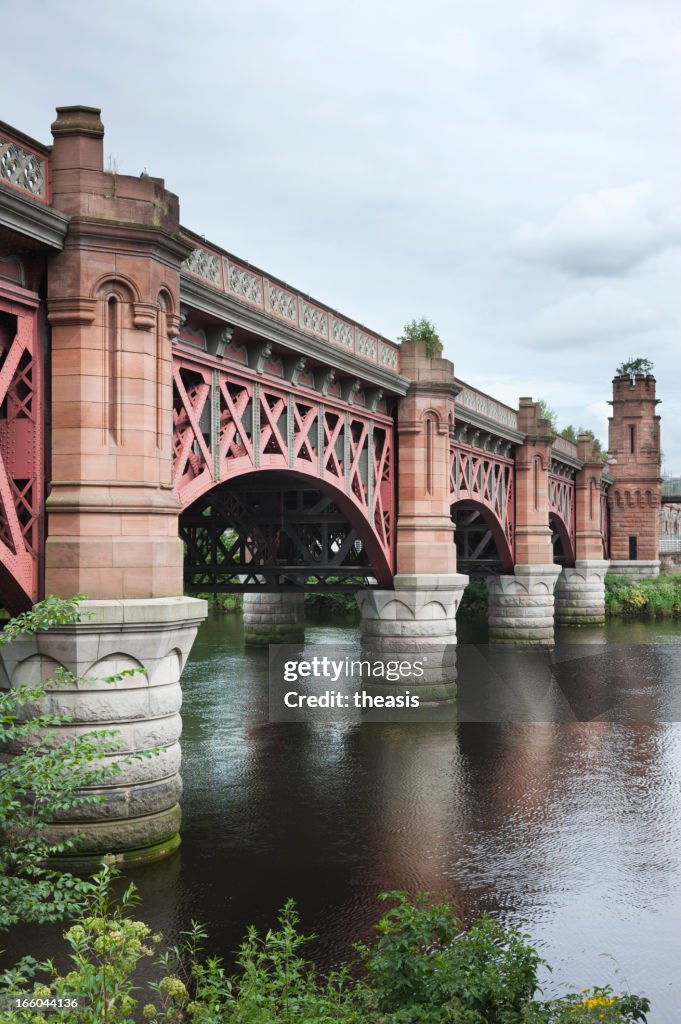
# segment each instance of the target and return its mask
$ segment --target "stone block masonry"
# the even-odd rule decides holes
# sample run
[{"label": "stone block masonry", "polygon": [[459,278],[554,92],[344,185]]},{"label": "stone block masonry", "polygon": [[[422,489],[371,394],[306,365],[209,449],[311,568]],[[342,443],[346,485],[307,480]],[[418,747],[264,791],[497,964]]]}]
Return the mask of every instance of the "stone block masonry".
[{"label": "stone block masonry", "polygon": [[[180,773],[181,695],[180,678],[200,622],[206,615],[206,602],[194,598],[178,597],[143,600],[82,601],[84,616],[80,623],[58,627],[0,648],[5,686],[34,685],[53,678],[57,669],[64,668],[77,678],[65,685],[49,683],[47,696],[40,701],[40,711],[73,719],[59,729],[64,738],[101,729],[116,730],[119,749],[106,758],[119,766],[121,771],[92,793],[105,797],[103,802],[82,806],[48,829],[51,839],[76,838],[75,847],[66,859],[71,866],[94,865],[105,853],[115,853],[121,863],[130,866],[151,862],[167,855],[179,844],[181,781]],[[105,677],[131,670],[135,673],[110,684],[104,681]],[[157,754],[139,757],[154,748]]]},{"label": "stone block masonry", "polygon": [[305,627],[304,593],[288,592],[272,593],[245,593],[243,597],[243,613],[244,641],[246,645],[263,647],[272,644],[298,643],[304,641]]},{"label": "stone block masonry", "polygon": [[563,568],[558,579],[554,595],[555,605],[555,622],[560,625],[581,626],[602,625],[605,621],[605,575],[608,570],[609,562],[605,560],[576,560],[574,568]]}]

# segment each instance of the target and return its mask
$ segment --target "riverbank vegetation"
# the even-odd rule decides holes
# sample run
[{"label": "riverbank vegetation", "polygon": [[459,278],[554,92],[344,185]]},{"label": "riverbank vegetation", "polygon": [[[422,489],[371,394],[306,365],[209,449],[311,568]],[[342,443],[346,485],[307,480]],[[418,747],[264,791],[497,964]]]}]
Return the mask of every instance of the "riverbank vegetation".
[{"label": "riverbank vegetation", "polygon": [[[236,973],[229,976],[219,958],[206,955],[201,945],[207,937],[197,924],[183,934],[181,945],[164,949],[162,937],[131,915],[137,899],[131,885],[117,902],[110,897],[114,870],[106,864],[94,879],[94,892],[85,902],[77,920],[64,932],[72,966],[65,974],[49,962],[40,965],[28,958],[0,977],[0,1024],[37,1024],[40,1009],[55,1003],[50,1019],[75,1024],[130,1024],[139,1019],[156,1024],[448,1024],[625,1024],[646,1021],[650,1002],[643,996],[615,994],[609,987],[587,989],[555,999],[542,999],[537,976],[543,962],[524,934],[485,915],[466,928],[451,906],[423,895],[412,900],[402,892],[382,896],[392,904],[375,926],[375,942],[355,944],[356,962],[324,977],[301,953],[309,938],[300,931],[296,908],[290,900],[279,915],[278,925],[262,936],[251,927],[238,952]],[[141,980],[139,968],[147,961],[155,965]]]},{"label": "riverbank vegetation", "polygon": [[661,575],[654,579],[636,580],[614,575],[607,575],[605,581],[605,592],[606,614],[610,617],[632,617],[652,619],[659,618],[681,618],[681,573],[669,575]]}]

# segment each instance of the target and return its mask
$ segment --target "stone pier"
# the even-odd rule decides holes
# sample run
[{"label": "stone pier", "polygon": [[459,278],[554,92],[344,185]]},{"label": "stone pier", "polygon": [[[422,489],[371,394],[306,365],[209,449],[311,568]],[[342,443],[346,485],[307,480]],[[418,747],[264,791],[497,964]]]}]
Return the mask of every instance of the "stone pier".
[{"label": "stone pier", "polygon": [[250,646],[267,646],[271,644],[284,644],[304,642],[305,630],[305,594],[296,592],[250,593],[243,594],[243,611],[244,643]]},{"label": "stone pier", "polygon": [[489,643],[536,647],[554,646],[554,592],[561,569],[555,564],[533,565],[515,565],[514,576],[491,577],[488,583],[489,603]]},{"label": "stone pier", "polygon": [[658,514],[661,506],[660,447],[660,417],[657,413],[656,381],[652,374],[623,374],[615,377],[613,383],[612,416],[609,421],[609,470],[615,482],[609,491],[611,573],[637,579],[657,577],[660,571]]},{"label": "stone pier", "polygon": [[[45,591],[65,598],[85,593],[91,617],[11,646],[10,683],[52,677],[60,665],[83,678],[71,687],[53,688],[44,703],[52,712],[73,714],[73,723],[63,726],[64,735],[103,727],[119,730],[121,774],[103,788],[104,802],[81,808],[73,819],[53,825],[54,836],[76,836],[77,858],[93,858],[109,852],[134,865],[166,856],[179,842],[180,675],[206,607],[205,602],[182,597],[184,548],[178,534],[179,501],[173,490],[173,404],[172,341],[179,329],[180,266],[192,248],[180,238],[179,202],[159,178],[116,175],[104,170],[103,126],[96,108],[75,106],[59,108],[52,129],[52,205],[69,219],[68,243],[48,262],[47,313],[51,329],[51,482],[46,504]],[[141,670],[112,684],[102,678],[127,669]],[[158,755],[130,761],[130,757],[158,747]]]},{"label": "stone pier", "polygon": [[555,617],[557,625],[582,626],[602,625],[605,621],[605,575],[610,563],[606,560],[585,560],[576,560],[574,567],[562,570],[557,582],[555,592]]},{"label": "stone pier", "polygon": [[[361,614],[361,644],[363,657],[391,660],[424,660],[423,675],[406,681],[403,687],[419,694],[421,703],[436,703],[453,700],[456,693],[456,613],[469,577],[457,574],[440,576],[433,574],[399,574],[395,579],[395,591],[362,590],[358,592],[357,599]],[[395,683],[384,685],[393,692],[397,688]]]},{"label": "stone pier", "polygon": [[[117,764],[120,771],[91,793],[104,798],[101,802],[83,805],[49,828],[49,837],[55,841],[76,837],[72,851],[61,858],[71,867],[91,865],[105,854],[113,852],[126,867],[148,863],[168,855],[179,843],[181,780],[180,776],[181,694],[180,678],[198,627],[207,612],[204,600],[183,597],[140,600],[82,601],[83,621],[20,639],[0,649],[6,686],[35,685],[54,678],[57,669],[65,669],[76,678],[67,684],[48,682],[48,693],[38,704],[40,712],[72,718],[59,729],[64,739],[101,729],[114,730],[117,749],[102,762]],[[131,671],[116,682],[106,682],[104,678]]]}]

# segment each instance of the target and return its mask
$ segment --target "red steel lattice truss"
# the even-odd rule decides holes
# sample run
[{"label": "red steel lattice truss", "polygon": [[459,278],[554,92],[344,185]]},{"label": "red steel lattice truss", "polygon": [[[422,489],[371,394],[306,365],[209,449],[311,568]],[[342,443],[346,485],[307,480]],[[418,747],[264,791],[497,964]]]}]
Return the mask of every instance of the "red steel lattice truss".
[{"label": "red steel lattice truss", "polygon": [[514,464],[512,459],[456,443],[452,448],[450,467],[450,505],[466,500],[476,502],[490,511],[503,532],[511,560],[513,559],[515,534]]},{"label": "red steel lattice truss", "polygon": [[38,297],[20,286],[0,281],[0,580],[4,603],[12,615],[40,600],[44,493],[42,372],[37,327]]},{"label": "red steel lattice truss", "polygon": [[294,389],[271,381],[247,369],[176,351],[173,364],[174,406],[173,414],[174,488],[184,509],[216,484],[253,471],[284,470],[313,479],[319,488],[345,499],[354,512],[353,525],[368,525],[370,542],[377,543],[388,570],[394,571],[394,463],[392,419],[388,416],[297,385]]}]

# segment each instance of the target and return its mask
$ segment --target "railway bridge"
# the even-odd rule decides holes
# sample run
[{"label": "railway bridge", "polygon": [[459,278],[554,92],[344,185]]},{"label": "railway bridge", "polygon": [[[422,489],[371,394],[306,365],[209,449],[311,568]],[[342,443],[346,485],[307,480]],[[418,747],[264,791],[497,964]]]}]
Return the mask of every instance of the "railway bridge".
[{"label": "railway bridge", "polygon": [[[614,378],[608,464],[585,434],[574,443],[556,435],[531,397],[511,408],[456,377],[452,363],[415,342],[398,344],[181,226],[178,201],[159,178],[126,176],[103,170],[103,124],[97,108],[59,107],[47,146],[0,122],[0,602],[14,614],[48,594],[87,594],[88,620],[17,647],[5,659],[5,686],[34,679],[61,665],[92,682],[52,691],[49,706],[75,715],[71,730],[102,722],[119,728],[130,750],[161,747],[161,757],[125,765],[99,820],[88,825],[89,849],[123,849],[130,863],[162,856],[177,842],[179,814],[179,679],[206,604],[192,593],[243,591],[246,638],[254,642],[299,639],[303,628],[302,596],[310,587],[357,591],[365,646],[379,652],[443,651],[456,643],[456,611],[470,575],[488,577],[491,641],[507,644],[551,645],[556,621],[581,625],[603,622],[605,570],[652,576],[658,571],[659,423],[654,377]],[[109,687],[96,681],[124,668],[141,670]]]}]

